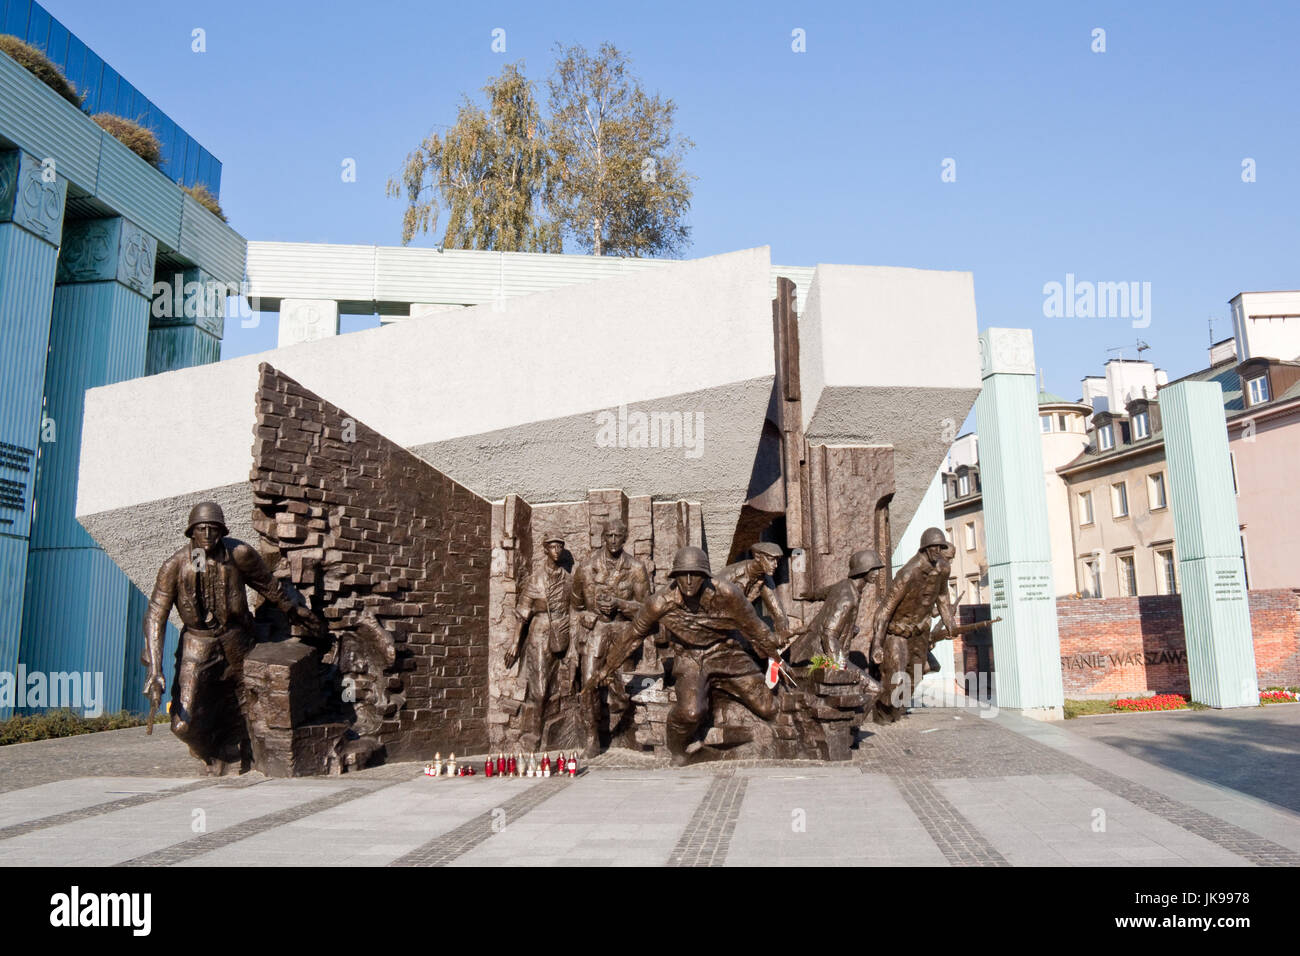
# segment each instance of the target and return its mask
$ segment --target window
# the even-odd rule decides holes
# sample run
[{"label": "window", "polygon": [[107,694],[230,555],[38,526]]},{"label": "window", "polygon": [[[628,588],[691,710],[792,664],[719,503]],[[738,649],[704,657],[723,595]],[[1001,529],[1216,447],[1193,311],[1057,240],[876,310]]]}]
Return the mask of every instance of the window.
[{"label": "window", "polygon": [[1136,415],[1133,420],[1133,431],[1134,439],[1142,439],[1147,437],[1149,433],[1149,420],[1147,412],[1143,412]]},{"label": "window", "polygon": [[1040,417],[1040,425],[1042,433],[1047,433],[1052,431],[1052,416],[1049,414],[1042,414]]},{"label": "window", "polygon": [[1112,426],[1108,424],[1101,427],[1097,430],[1098,440],[1098,446],[1101,451],[1110,450],[1114,445]]},{"label": "window", "polygon": [[1150,510],[1159,510],[1167,507],[1164,477],[1163,473],[1158,473],[1147,476],[1149,506]]},{"label": "window", "polygon": [[958,486],[959,495],[964,496],[969,493],[969,475],[964,474],[960,476],[959,475]]},{"label": "window", "polygon": [[965,535],[965,543],[967,551],[975,550],[976,546],[976,539],[975,526],[974,522],[969,522],[964,525]]},{"label": "window", "polygon": [[1079,522],[1081,526],[1092,525],[1094,520],[1091,492],[1083,492],[1078,494],[1079,518]]},{"label": "window", "polygon": [[1064,413],[1058,413],[1057,418],[1057,423],[1058,425],[1057,430],[1063,432],[1067,431],[1066,416]]},{"label": "window", "polygon": [[1121,596],[1137,596],[1137,588],[1134,557],[1130,554],[1118,556],[1117,564]]},{"label": "window", "polygon": [[968,604],[977,604],[981,603],[981,591],[979,577],[975,576],[968,579],[967,584],[967,596]]},{"label": "window", "polygon": [[959,592],[957,583],[957,579],[954,577],[949,579],[948,585],[950,601],[955,604],[958,600],[959,596]]},{"label": "window", "polygon": [[1115,518],[1127,517],[1129,513],[1127,495],[1126,482],[1119,482],[1111,486],[1112,514]]},{"label": "window", "polygon": [[1084,586],[1083,597],[1101,598],[1102,594],[1100,570],[1100,563],[1096,558],[1083,560],[1083,580]]},{"label": "window", "polygon": [[1162,594],[1177,594],[1176,568],[1173,548],[1156,550],[1156,558]]},{"label": "window", "polygon": [[1267,377],[1265,376],[1260,376],[1253,379],[1249,380],[1248,385],[1249,396],[1251,405],[1255,405],[1269,400],[1270,396]]}]

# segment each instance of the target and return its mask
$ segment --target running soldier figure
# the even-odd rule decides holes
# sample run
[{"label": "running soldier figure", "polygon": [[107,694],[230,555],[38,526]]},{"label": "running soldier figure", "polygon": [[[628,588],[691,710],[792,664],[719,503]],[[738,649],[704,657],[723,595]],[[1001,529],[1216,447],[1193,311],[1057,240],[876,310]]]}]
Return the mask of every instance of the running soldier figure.
[{"label": "running soldier figure", "polygon": [[141,659],[148,669],[144,693],[157,705],[165,688],[161,662],[167,618],[175,606],[183,624],[177,653],[171,705],[171,729],[214,776],[223,775],[229,763],[240,762],[241,773],[250,763],[243,667],[244,657],[256,642],[255,624],[246,602],[245,586],[254,589],[295,623],[319,626],[309,609],[295,602],[271,574],[254,547],[229,537],[222,510],[215,502],[201,502],[191,509],[186,534],[191,541],[170,557],[160,569],[144,621],[145,651]]},{"label": "running soldier figure", "polygon": [[[610,655],[615,659],[625,646],[629,650],[658,628],[657,645],[673,645],[674,657],[673,669],[676,703],[667,716],[666,742],[675,766],[687,763],[686,747],[711,713],[713,695],[718,692],[736,699],[762,720],[773,720],[779,711],[776,697],[766,685],[763,670],[736,632],[741,632],[761,658],[776,659],[780,651],[774,637],[737,586],[724,580],[712,581],[707,554],[697,547],[685,547],[676,552],[670,573],[671,585],[657,592],[638,612],[624,644]],[[596,682],[610,679],[613,667],[598,672]]]},{"label": "running soldier figure", "polygon": [[776,633],[783,643],[791,636],[788,618],[780,604],[772,580],[783,554],[780,546],[770,542],[758,542],[751,547],[752,559],[728,565],[718,574],[717,579],[737,584],[751,603],[761,600]]},{"label": "running soldier figure", "polygon": [[[579,631],[577,636],[583,687],[583,708],[587,724],[588,756],[595,756],[601,750],[601,730],[604,723],[600,690],[590,679],[599,669],[617,670],[636,648],[628,647],[617,660],[609,659],[611,647],[623,644],[637,613],[650,594],[650,575],[645,563],[623,550],[627,535],[625,522],[615,519],[604,524],[601,547],[580,564],[573,574],[572,605],[578,612]],[[616,730],[630,707],[630,701],[622,682],[614,681],[608,688],[608,726]]]},{"label": "running soldier figure", "polygon": [[920,676],[932,669],[930,661],[930,637],[932,617],[938,615],[949,634],[959,633],[948,589],[951,565],[946,555],[950,546],[940,528],[929,528],[922,535],[919,550],[896,575],[889,593],[876,616],[870,659],[880,667],[880,680],[884,688],[877,709],[890,720],[903,716]]},{"label": "running soldier figure", "polygon": [[560,661],[568,651],[570,642],[570,626],[569,617],[573,575],[559,564],[565,549],[565,542],[561,536],[553,534],[543,541],[544,561],[530,576],[516,603],[516,629],[505,655],[504,664],[507,669],[513,668],[523,647],[526,698],[521,717],[522,743],[525,749],[532,751],[541,747],[546,707],[554,691]]}]

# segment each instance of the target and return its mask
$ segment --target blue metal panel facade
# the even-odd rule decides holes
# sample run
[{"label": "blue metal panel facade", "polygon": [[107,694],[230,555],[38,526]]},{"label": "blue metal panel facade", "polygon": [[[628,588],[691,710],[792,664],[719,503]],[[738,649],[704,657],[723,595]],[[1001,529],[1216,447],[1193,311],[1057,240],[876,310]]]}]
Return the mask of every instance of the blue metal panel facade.
[{"label": "blue metal panel facade", "polygon": [[[163,168],[174,181],[187,187],[203,182],[214,195],[219,195],[221,165],[188,134],[145,96],[98,57],[81,41],[33,0],[0,0],[0,32],[12,34],[41,49],[86,98],[84,106],[90,113],[111,112],[151,127],[159,137],[164,157],[171,161]],[[184,158],[187,152],[195,158],[184,164],[177,156]]]},{"label": "blue metal panel facade", "polygon": [[[19,654],[24,596],[23,592],[27,565],[27,542],[25,538],[0,535],[0,605],[0,672],[16,673]],[[12,708],[0,706],[0,721],[12,716]]]}]

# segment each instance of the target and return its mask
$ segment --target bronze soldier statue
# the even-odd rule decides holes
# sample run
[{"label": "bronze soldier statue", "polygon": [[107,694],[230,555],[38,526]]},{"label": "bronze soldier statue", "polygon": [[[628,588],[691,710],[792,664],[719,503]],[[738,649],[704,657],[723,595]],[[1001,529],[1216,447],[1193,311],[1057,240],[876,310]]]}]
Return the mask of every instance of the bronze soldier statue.
[{"label": "bronze soldier statue", "polygon": [[564,538],[556,533],[544,538],[543,547],[545,557],[541,565],[533,571],[517,601],[515,610],[517,622],[512,642],[506,651],[504,662],[507,669],[512,668],[523,649],[526,695],[521,722],[523,746],[529,751],[541,748],[546,706],[556,689],[556,678],[560,662],[570,648],[570,606],[572,590],[572,574],[559,564],[565,549]]},{"label": "bronze soldier statue", "polygon": [[784,642],[791,634],[788,618],[779,602],[772,579],[784,554],[780,546],[770,542],[758,542],[751,547],[752,558],[729,565],[719,572],[716,579],[737,584],[751,603],[761,600],[777,635]]},{"label": "bronze soldier statue", "polygon": [[949,634],[958,633],[948,587],[951,565],[947,555],[950,547],[941,528],[929,528],[922,535],[919,550],[896,575],[888,595],[877,613],[874,624],[870,660],[880,667],[881,683],[885,686],[878,707],[887,717],[895,718],[905,713],[916,679],[933,668],[930,659],[932,617],[937,614]]},{"label": "bronze soldier statue", "polygon": [[[601,751],[600,733],[604,720],[600,690],[590,679],[599,670],[616,671],[636,648],[630,645],[617,660],[610,659],[611,648],[622,645],[631,628],[633,619],[650,594],[650,574],[644,562],[624,550],[628,530],[622,520],[614,519],[603,525],[602,545],[577,567],[573,575],[572,604],[578,612],[579,631],[577,635],[588,737],[587,754],[593,756]],[[630,700],[622,683],[615,681],[608,686],[609,727],[616,728],[630,709]]]},{"label": "bronze soldier statue", "polygon": [[172,690],[171,730],[188,745],[192,755],[203,761],[211,775],[223,775],[229,763],[237,762],[246,770],[251,759],[246,722],[243,661],[256,640],[254,621],[247,605],[245,586],[251,587],[293,621],[317,625],[309,609],[295,602],[271,574],[254,547],[229,537],[222,510],[215,502],[201,502],[191,509],[185,535],[191,540],[168,559],[160,568],[144,622],[145,651],[141,662],[147,666],[146,694],[156,706],[165,688],[161,661],[167,619],[174,605],[183,623]]},{"label": "bronze soldier statue", "polygon": [[[673,645],[676,703],[667,716],[666,742],[675,766],[687,763],[686,747],[711,712],[711,699],[716,691],[736,699],[763,720],[772,720],[778,712],[777,699],[765,683],[764,671],[736,632],[743,634],[760,658],[776,658],[780,651],[772,633],[736,585],[722,580],[712,580],[707,554],[695,546],[677,550],[670,573],[671,583],[657,593],[641,608],[621,646],[610,655],[611,660],[658,629],[657,645]],[[595,675],[596,682],[610,679],[615,668],[605,667]]]},{"label": "bronze soldier statue", "polygon": [[831,587],[817,614],[791,647],[791,661],[797,660],[819,648],[822,654],[837,659],[842,667],[851,648],[852,640],[857,630],[856,622],[859,610],[861,596],[867,585],[877,579],[884,564],[874,549],[856,551],[850,558],[848,576]]}]

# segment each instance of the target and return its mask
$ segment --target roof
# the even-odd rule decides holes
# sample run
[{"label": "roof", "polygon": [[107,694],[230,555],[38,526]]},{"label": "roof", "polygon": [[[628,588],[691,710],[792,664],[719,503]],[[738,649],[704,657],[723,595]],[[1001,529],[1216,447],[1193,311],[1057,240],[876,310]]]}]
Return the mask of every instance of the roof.
[{"label": "roof", "polygon": [[1038,393],[1038,405],[1053,404],[1076,404],[1058,395],[1043,390]]}]

